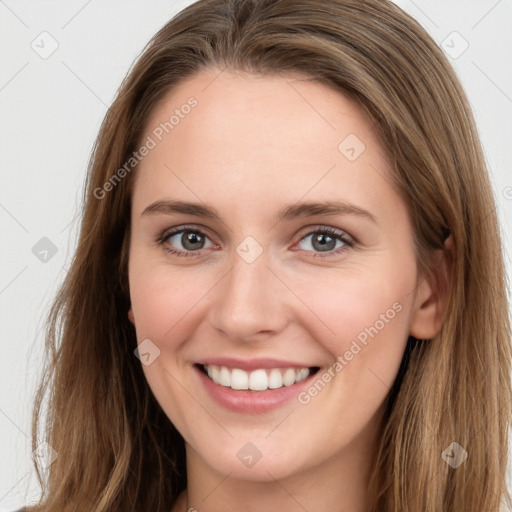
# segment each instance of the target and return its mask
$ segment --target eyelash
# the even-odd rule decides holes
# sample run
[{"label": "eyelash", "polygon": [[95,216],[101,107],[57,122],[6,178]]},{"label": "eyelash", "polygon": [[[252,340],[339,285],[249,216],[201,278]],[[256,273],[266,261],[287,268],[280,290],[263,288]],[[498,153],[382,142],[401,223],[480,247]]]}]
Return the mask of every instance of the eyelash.
[{"label": "eyelash", "polygon": [[[309,232],[300,239],[299,242],[311,235],[320,234],[325,234],[342,242],[343,242],[344,246],[330,251],[326,251],[327,256],[319,252],[309,251],[304,252],[314,252],[313,257],[327,258],[341,253],[354,246],[356,242],[345,236],[342,232],[327,226]],[[201,250],[195,251],[180,251],[164,245],[169,238],[177,234],[185,232],[191,232],[200,234],[202,237],[209,238],[202,230],[192,227],[185,226],[169,231],[167,231],[157,238],[157,243],[163,247],[165,251],[179,257],[193,257],[200,256]]]}]

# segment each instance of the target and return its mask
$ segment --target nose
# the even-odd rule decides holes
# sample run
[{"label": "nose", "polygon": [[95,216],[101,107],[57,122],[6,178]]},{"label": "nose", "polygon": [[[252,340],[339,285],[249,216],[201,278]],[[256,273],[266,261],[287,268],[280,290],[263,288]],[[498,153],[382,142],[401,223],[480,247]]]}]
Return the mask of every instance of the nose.
[{"label": "nose", "polygon": [[268,339],[283,330],[287,324],[290,310],[287,306],[288,296],[286,288],[277,277],[274,269],[270,270],[267,256],[264,251],[256,260],[250,263],[246,261],[235,252],[231,259],[232,265],[230,270],[214,289],[215,293],[211,298],[209,315],[211,325],[223,335],[236,342],[253,342],[260,339]]}]

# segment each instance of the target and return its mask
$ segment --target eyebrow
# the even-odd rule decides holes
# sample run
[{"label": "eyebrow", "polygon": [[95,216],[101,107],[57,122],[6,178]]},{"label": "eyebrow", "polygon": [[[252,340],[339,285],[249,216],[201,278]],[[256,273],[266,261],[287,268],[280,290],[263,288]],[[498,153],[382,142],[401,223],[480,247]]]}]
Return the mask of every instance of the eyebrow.
[{"label": "eyebrow", "polygon": [[[286,205],[279,210],[275,216],[275,221],[290,220],[311,216],[330,215],[355,215],[367,218],[373,222],[378,223],[376,217],[368,211],[356,205],[350,203],[339,201],[319,201],[315,202],[303,202]],[[222,221],[220,216],[215,209],[207,204],[174,200],[158,200],[145,208],[140,216],[156,214],[186,214]]]}]

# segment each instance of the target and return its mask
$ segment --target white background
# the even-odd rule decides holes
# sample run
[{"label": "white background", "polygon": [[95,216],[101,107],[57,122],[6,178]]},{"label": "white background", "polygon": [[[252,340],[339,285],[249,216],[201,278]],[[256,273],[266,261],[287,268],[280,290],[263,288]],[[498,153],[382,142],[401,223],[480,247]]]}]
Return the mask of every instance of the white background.
[{"label": "white background", "polygon": [[[75,245],[80,201],[87,160],[102,119],[129,67],[152,35],[189,1],[124,1],[74,0],[66,2],[0,0],[0,113],[2,122],[0,136],[1,185],[0,190],[0,250],[2,261],[0,268],[1,359],[0,366],[0,511],[11,511],[34,500],[38,490],[31,460],[30,429],[33,396],[40,373],[44,344],[42,335],[44,316],[69,263]],[[461,52],[465,40],[469,45],[466,51],[452,61],[472,104],[495,189],[505,245],[507,266],[510,276],[510,223],[512,207],[512,145],[512,4],[510,0],[458,0],[449,2],[438,0],[395,0],[399,5],[417,19],[440,46],[446,40],[453,48],[452,52]],[[33,254],[32,248],[43,237],[50,238],[58,252],[44,264]],[[50,36],[39,36],[46,30],[58,44],[56,51],[44,60],[31,48],[45,39],[45,49],[51,48]]]}]

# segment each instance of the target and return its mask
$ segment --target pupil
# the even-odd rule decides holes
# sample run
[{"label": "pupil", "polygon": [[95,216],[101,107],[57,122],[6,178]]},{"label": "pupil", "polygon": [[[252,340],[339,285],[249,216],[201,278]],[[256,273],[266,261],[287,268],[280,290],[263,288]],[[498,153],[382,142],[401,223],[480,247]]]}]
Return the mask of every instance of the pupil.
[{"label": "pupil", "polygon": [[182,239],[182,243],[185,248],[193,250],[198,248],[199,247],[193,245],[202,242],[202,237],[196,233],[190,232],[186,232],[185,234],[184,232]]},{"label": "pupil", "polygon": [[[328,251],[334,249],[335,245],[335,240],[331,236],[324,234],[318,234],[313,240],[313,244],[315,247],[315,242],[321,244],[317,247],[314,248],[319,248],[320,251]],[[327,242],[326,239],[330,239]]]}]

